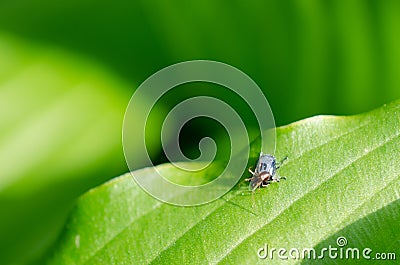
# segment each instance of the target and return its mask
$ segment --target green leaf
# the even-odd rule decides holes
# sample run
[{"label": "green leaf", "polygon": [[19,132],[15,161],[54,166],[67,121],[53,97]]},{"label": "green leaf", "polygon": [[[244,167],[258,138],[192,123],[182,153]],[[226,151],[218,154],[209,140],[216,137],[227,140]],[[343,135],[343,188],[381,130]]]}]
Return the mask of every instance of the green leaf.
[{"label": "green leaf", "polygon": [[99,185],[114,175],[127,171],[121,145],[121,132],[123,116],[131,94],[126,92],[130,85],[114,76],[97,63],[77,57],[51,46],[26,41],[1,34],[0,39],[0,206],[1,213],[0,224],[0,259],[3,264],[14,262],[25,262],[40,255],[56,238],[75,199],[90,188]]},{"label": "green leaf", "polygon": [[[148,195],[135,184],[130,174],[126,174],[90,191],[81,197],[71,215],[48,263],[53,264],[194,264],[213,263],[227,264],[282,263],[275,252],[274,260],[258,259],[257,251],[266,244],[271,248],[304,248],[336,246],[337,236],[346,236],[349,245],[362,249],[369,246],[374,252],[396,252],[399,256],[400,231],[398,227],[400,219],[400,165],[397,160],[400,143],[400,100],[365,114],[347,117],[318,116],[277,129],[277,159],[287,155],[289,161],[277,172],[282,176],[286,176],[288,180],[275,183],[252,194],[239,188],[231,191],[222,198],[206,205],[195,207],[178,207],[162,203]],[[162,165],[157,168],[173,176],[176,171],[171,165]],[[156,168],[141,169],[150,177]],[[257,154],[253,148],[254,155],[249,159],[254,164]],[[321,262],[332,263],[327,255]],[[298,263],[302,260],[289,260],[290,263]],[[358,260],[347,260],[354,263]]]}]

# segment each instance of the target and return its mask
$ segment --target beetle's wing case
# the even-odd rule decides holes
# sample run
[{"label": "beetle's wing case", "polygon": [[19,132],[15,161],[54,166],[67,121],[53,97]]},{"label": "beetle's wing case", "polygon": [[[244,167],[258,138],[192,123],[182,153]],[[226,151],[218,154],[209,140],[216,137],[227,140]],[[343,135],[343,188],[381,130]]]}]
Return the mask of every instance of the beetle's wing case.
[{"label": "beetle's wing case", "polygon": [[259,175],[255,175],[251,178],[250,182],[249,187],[251,191],[253,191],[262,184],[263,180],[262,179]]},{"label": "beetle's wing case", "polygon": [[262,158],[263,154],[264,153],[260,152],[259,159],[257,160],[256,167],[254,172],[257,174],[260,172],[261,156]]},{"label": "beetle's wing case", "polygon": [[258,172],[261,173],[267,173],[272,176],[274,176],[276,171],[276,160],[274,156],[267,154],[263,154],[262,156],[261,154],[257,165],[258,167]]}]

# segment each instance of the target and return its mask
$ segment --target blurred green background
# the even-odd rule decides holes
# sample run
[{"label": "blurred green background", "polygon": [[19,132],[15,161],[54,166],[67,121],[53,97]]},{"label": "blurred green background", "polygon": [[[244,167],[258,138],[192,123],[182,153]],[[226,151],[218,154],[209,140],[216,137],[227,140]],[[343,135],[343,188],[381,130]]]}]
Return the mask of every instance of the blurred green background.
[{"label": "blurred green background", "polygon": [[[127,171],[121,144],[121,127],[125,108],[134,89],[151,74],[171,64],[187,60],[200,59],[216,60],[235,66],[250,76],[263,90],[269,101],[278,126],[317,114],[353,114],[366,111],[400,97],[400,2],[395,0],[373,1],[150,1],[51,1],[47,0],[27,1],[1,0],[0,5],[0,225],[0,259],[2,264],[24,264],[38,262],[55,239],[75,198],[90,188]],[[218,131],[218,126],[195,122],[187,134],[202,137],[205,130]],[[153,144],[155,163],[164,161],[157,144]],[[176,99],[163,101],[161,108],[170,109]],[[228,101],[235,98],[222,92],[214,95]],[[158,141],[156,130],[147,137],[150,143]],[[182,98],[192,95],[189,88],[180,92]],[[247,109],[238,103],[239,111],[246,113]],[[188,139],[185,143],[187,149],[197,148],[191,147]],[[161,110],[154,118],[162,120]]]}]

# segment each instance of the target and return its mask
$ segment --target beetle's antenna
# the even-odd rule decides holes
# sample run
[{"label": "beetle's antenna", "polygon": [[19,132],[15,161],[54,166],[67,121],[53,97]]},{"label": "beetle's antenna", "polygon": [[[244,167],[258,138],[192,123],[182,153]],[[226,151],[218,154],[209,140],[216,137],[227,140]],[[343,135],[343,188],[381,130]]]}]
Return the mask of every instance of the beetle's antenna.
[{"label": "beetle's antenna", "polygon": [[278,164],[276,167],[276,169],[279,169],[288,158],[288,156],[285,156]]}]

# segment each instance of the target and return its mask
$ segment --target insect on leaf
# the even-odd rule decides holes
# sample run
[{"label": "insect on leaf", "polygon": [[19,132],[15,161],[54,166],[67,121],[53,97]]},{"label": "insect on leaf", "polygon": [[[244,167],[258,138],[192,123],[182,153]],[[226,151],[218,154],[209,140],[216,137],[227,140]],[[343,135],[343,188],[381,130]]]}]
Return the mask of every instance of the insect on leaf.
[{"label": "insect on leaf", "polygon": [[[280,175],[288,177],[286,181],[275,183],[254,192],[254,204],[251,196],[245,196],[234,190],[214,202],[199,207],[177,207],[162,203],[149,196],[136,185],[128,173],[92,190],[80,198],[47,264],[133,264],[151,263],[156,264],[201,264],[205,263],[220,264],[265,264],[266,260],[260,259],[257,254],[258,250],[266,245],[275,248],[298,248],[327,247],[326,244],[334,244],[339,235],[348,238],[348,245],[362,248],[370,246],[376,252],[390,251],[399,253],[400,230],[394,228],[400,221],[400,164],[398,160],[400,141],[400,100],[367,113],[348,117],[318,116],[294,123],[277,129],[277,157],[289,156],[288,160],[279,170]],[[161,169],[173,176],[175,168],[165,165]],[[282,263],[276,255],[273,260],[268,260],[269,264]],[[151,168],[146,171],[150,178],[155,169]],[[290,259],[286,263],[298,263],[302,261]],[[320,261],[328,263],[331,259]],[[244,177],[250,177],[247,171]]]}]

